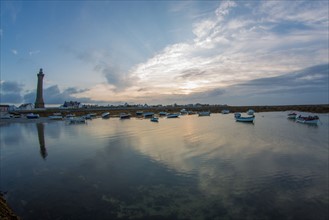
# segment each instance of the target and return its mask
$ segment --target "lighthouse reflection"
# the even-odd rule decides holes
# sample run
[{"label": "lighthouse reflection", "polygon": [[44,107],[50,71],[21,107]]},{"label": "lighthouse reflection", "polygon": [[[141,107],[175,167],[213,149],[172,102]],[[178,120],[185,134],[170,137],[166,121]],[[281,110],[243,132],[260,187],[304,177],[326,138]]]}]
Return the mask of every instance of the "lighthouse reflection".
[{"label": "lighthouse reflection", "polygon": [[40,148],[40,153],[42,158],[44,159],[46,158],[48,154],[47,155],[47,150],[45,146],[44,129],[44,124],[42,123],[36,123],[38,135],[39,142]]}]

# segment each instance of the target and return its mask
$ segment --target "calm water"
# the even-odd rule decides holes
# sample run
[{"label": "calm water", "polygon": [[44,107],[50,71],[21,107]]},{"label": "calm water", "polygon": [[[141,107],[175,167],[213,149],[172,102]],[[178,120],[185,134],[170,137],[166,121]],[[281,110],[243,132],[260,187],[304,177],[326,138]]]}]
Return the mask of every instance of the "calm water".
[{"label": "calm water", "polygon": [[287,112],[257,113],[254,125],[235,122],[232,115],[213,114],[209,117],[183,116],[178,119],[160,118],[159,123],[133,118],[129,120],[120,120],[116,118],[91,120],[85,125],[69,125],[64,122],[32,123],[14,123],[1,125],[1,191],[7,191],[6,198],[12,208],[24,219],[194,219],[328,219],[328,120],[329,114],[319,114],[321,122],[318,126],[310,126],[296,123],[285,118]]}]

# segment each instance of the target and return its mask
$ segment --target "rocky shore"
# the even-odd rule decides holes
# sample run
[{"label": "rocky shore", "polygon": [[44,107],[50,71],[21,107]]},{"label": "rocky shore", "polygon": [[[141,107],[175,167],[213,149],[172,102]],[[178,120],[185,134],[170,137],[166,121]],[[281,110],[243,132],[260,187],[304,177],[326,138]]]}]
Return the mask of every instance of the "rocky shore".
[{"label": "rocky shore", "polygon": [[4,199],[2,194],[0,194],[0,219],[3,220],[20,220],[20,219],[12,210],[8,205],[5,199]]}]

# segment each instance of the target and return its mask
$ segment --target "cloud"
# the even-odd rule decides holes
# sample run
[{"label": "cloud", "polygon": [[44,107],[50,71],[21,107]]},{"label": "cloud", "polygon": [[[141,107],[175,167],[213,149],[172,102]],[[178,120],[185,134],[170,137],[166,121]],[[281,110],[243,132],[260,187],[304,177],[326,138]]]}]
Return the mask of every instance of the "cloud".
[{"label": "cloud", "polygon": [[[153,93],[158,94],[162,92],[173,95],[182,94],[188,95],[193,93],[197,94],[217,88],[226,88],[237,85],[242,88],[243,83],[263,83],[264,80],[275,84],[269,84],[279,88],[285,83],[292,87],[294,83],[300,87],[306,80],[299,80],[289,73],[294,71],[327,62],[328,48],[323,47],[328,39],[326,23],[329,19],[322,16],[328,11],[327,7],[322,7],[324,3],[314,2],[310,3],[302,2],[296,2],[291,7],[289,3],[280,1],[272,3],[274,8],[267,11],[263,7],[270,9],[272,6],[261,3],[227,2],[223,1],[215,12],[215,16],[211,15],[207,18],[195,23],[193,30],[195,37],[192,41],[169,45],[155,56],[131,69],[132,75],[138,79],[138,88],[149,88],[147,94]],[[274,15],[280,10],[281,17]],[[317,10],[321,17],[317,17]],[[311,82],[307,81],[309,87]],[[307,11],[312,10],[313,14]]]},{"label": "cloud", "polygon": [[19,52],[15,49],[12,49],[11,52],[15,55],[19,54],[17,53]]},{"label": "cloud", "polygon": [[121,70],[119,66],[117,65],[113,65],[106,63],[100,63],[95,66],[95,70],[96,70],[102,73],[105,77],[107,81],[107,83],[114,86],[114,90],[115,92],[119,92],[131,86],[137,81],[137,77],[130,76],[128,71],[127,73]]},{"label": "cloud", "polygon": [[20,93],[22,91],[23,87],[23,85],[17,82],[11,81],[3,81],[5,82],[1,82],[1,93],[13,93],[11,92]]},{"label": "cloud", "polygon": [[74,49],[70,47],[64,47],[63,49],[67,52],[73,54],[79,60],[85,63],[92,65],[92,70],[97,73],[101,73],[101,74],[109,85],[112,85],[111,90],[114,92],[119,92],[123,91],[127,88],[134,85],[137,80],[137,77],[131,76],[131,72],[128,71],[124,64],[118,62],[116,55],[111,54],[109,51],[102,49],[99,50],[95,49],[87,49],[83,51],[79,51]]},{"label": "cloud", "polygon": [[2,103],[19,103],[24,100],[22,96],[21,93],[23,89],[23,85],[19,83],[12,81],[2,81],[0,85],[1,90],[0,101]]},{"label": "cloud", "polygon": [[[76,97],[75,94],[78,94],[85,91],[80,89],[74,88],[73,87],[65,89],[64,91],[60,91],[59,87],[56,85],[54,85],[44,89],[43,94],[44,102],[47,104],[62,104],[66,101],[78,101],[84,103],[92,103],[101,102],[99,101],[91,100],[91,99],[83,97]],[[34,103],[36,96],[36,91],[30,91],[24,95],[24,101],[30,103]]]},{"label": "cloud", "polygon": [[36,50],[34,51],[29,51],[29,54],[30,56],[35,55],[40,53],[40,50]]},{"label": "cloud", "polygon": [[271,91],[275,91],[279,93],[285,93],[286,91],[295,92],[296,94],[301,93],[314,91],[315,92],[327,90],[328,92],[329,68],[329,64],[322,64],[324,65],[319,65],[288,73],[273,77],[268,77],[260,78],[252,80],[236,85],[238,87],[243,87],[248,88],[252,87],[257,88],[260,92],[264,90]]},{"label": "cloud", "polygon": [[[228,100],[234,95],[248,101],[246,94],[257,95],[271,95],[283,93],[292,95],[301,91],[314,92],[324,91],[326,85],[319,82],[327,79],[323,72],[311,75],[320,64],[328,62],[328,47],[326,47],[328,39],[328,1],[297,1],[292,3],[285,1],[220,1],[216,9],[202,11],[202,16],[195,16],[186,40],[169,44],[144,61],[133,66],[119,55],[111,50],[91,48],[79,51],[68,48],[67,51],[74,54],[77,59],[90,65],[94,73],[104,77],[105,83],[98,83],[87,91],[75,94],[76,97],[80,96],[101,100],[137,100],[161,102],[160,100],[194,100],[201,99],[216,102],[223,100]],[[183,5],[192,3],[180,2],[179,7],[171,9],[171,13],[178,13],[183,11]],[[311,72],[302,74],[308,67],[314,67]],[[188,14],[193,12],[190,6]],[[270,99],[264,100],[271,104]]]},{"label": "cloud", "polygon": [[17,103],[21,103],[23,101],[23,97],[18,93],[11,92],[9,93],[2,93],[0,96],[0,103],[12,103],[10,104]]}]

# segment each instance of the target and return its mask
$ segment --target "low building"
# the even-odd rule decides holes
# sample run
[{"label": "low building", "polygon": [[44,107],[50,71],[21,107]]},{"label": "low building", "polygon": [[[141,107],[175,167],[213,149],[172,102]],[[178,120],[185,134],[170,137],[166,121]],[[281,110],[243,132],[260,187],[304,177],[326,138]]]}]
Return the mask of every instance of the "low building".
[{"label": "low building", "polygon": [[34,105],[31,103],[26,103],[19,106],[20,111],[21,110],[30,110],[34,109]]},{"label": "low building", "polygon": [[10,110],[10,106],[8,105],[0,105],[0,112],[4,112],[3,113],[5,112],[9,112]]},{"label": "low building", "polygon": [[64,108],[78,108],[82,107],[81,103],[76,101],[65,101],[63,105],[61,106]]}]

